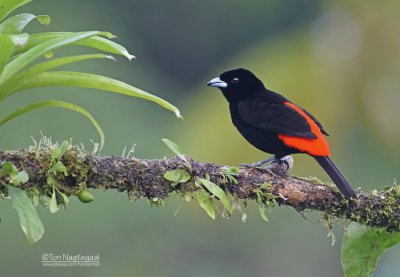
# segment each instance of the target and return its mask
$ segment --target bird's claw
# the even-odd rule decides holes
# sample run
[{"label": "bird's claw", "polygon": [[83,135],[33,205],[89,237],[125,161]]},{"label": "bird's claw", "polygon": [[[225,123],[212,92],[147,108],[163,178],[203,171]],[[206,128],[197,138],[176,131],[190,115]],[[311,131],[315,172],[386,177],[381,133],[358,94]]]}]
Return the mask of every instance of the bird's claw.
[{"label": "bird's claw", "polygon": [[269,165],[264,166],[266,167],[256,167],[257,169],[265,171],[276,177],[276,175],[269,167]]}]

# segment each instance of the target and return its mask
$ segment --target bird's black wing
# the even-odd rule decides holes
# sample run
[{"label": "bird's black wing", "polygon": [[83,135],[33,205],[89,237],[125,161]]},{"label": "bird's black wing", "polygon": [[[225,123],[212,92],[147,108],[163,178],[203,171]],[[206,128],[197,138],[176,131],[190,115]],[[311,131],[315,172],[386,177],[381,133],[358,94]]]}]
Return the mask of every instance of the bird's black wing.
[{"label": "bird's black wing", "polygon": [[329,136],[329,135],[325,129],[324,129],[322,125],[314,116],[304,109],[299,107],[302,111],[306,113],[316,124],[320,129],[322,133],[328,136]]},{"label": "bird's black wing", "polygon": [[245,99],[239,102],[237,106],[239,114],[242,120],[248,124],[261,129],[283,135],[299,137],[311,139],[316,139],[317,137],[311,130],[311,128],[305,117],[304,117],[298,112],[296,110],[280,101],[272,103],[266,99],[267,95],[266,94],[262,94],[255,97]]}]

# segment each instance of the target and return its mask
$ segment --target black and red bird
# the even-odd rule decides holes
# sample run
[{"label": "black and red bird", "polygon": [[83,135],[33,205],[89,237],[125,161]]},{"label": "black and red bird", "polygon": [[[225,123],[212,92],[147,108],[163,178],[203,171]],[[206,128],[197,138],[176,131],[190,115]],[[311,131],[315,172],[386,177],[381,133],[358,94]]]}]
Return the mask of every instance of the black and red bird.
[{"label": "black and red bird", "polygon": [[254,146],[263,151],[275,155],[274,157],[254,164],[254,166],[260,166],[270,161],[278,162],[284,157],[291,154],[302,153],[308,154],[314,158],[326,172],[337,186],[343,195],[348,199],[351,197],[356,198],[356,194],[344,176],[330,159],[330,151],[329,146],[324,137],[327,133],[322,126],[309,112],[294,104],[283,96],[266,88],[263,84],[251,71],[239,68],[234,70],[228,71],[216,78],[209,81],[207,85],[219,88],[228,101],[232,120],[233,123],[244,138]]}]

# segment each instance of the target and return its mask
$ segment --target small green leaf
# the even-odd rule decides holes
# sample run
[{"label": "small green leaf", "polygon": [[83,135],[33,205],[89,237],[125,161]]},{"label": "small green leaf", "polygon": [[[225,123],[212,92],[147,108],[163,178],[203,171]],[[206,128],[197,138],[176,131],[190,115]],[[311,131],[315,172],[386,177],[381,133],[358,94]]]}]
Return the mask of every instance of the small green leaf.
[{"label": "small green leaf", "polygon": [[60,192],[59,193],[62,197],[64,201],[65,205],[68,205],[69,201],[69,199],[64,193]]},{"label": "small green leaf", "polygon": [[183,154],[183,152],[181,148],[176,144],[168,139],[165,138],[161,140],[176,154],[184,155]]},{"label": "small green leaf", "polygon": [[225,172],[230,175],[237,176],[239,175],[239,169],[236,167],[224,167]]},{"label": "small green leaf", "polygon": [[78,195],[77,194],[79,200],[84,203],[88,203],[93,201],[94,199],[93,195],[88,191],[87,190],[83,190],[79,192]]},{"label": "small green leaf", "polygon": [[58,158],[60,159],[66,152],[69,145],[69,142],[66,140],[64,140],[61,145],[60,148],[60,154]]},{"label": "small green leaf", "polygon": [[38,189],[34,187],[32,187],[32,201],[34,206],[38,206],[39,202],[39,199],[40,193]]},{"label": "small green leaf", "polygon": [[182,183],[186,182],[190,180],[191,176],[187,171],[183,170],[174,170],[172,171],[168,171],[168,172],[164,174],[164,178],[172,182],[178,183]]},{"label": "small green leaf", "polygon": [[54,183],[52,175],[49,175],[47,178],[47,183],[48,185],[52,185]]},{"label": "small green leaf", "polygon": [[20,183],[19,172],[15,165],[9,162],[6,162],[2,164],[3,169],[2,170],[2,175],[9,175],[12,183],[15,185],[17,185]]},{"label": "small green leaf", "polygon": [[40,15],[36,17],[38,18],[37,19],[41,24],[45,25],[49,25],[51,21],[51,20],[50,16],[46,15]]},{"label": "small green leaf", "polygon": [[168,139],[164,138],[162,140],[168,147],[169,148],[180,158],[185,162],[190,170],[191,172],[192,170],[192,168],[190,164],[184,156],[182,151],[180,147],[176,144]]},{"label": "small green leaf", "polygon": [[344,235],[342,247],[342,265],[346,277],[359,276],[372,276],[379,258],[386,250],[400,242],[400,232],[389,233],[382,229],[377,229],[357,224],[358,223],[351,223],[348,227],[348,235]]},{"label": "small green leaf", "polygon": [[63,172],[64,174],[64,176],[68,176],[67,170],[63,163],[61,161],[57,161],[57,162],[53,167],[52,169],[57,172]]},{"label": "small green leaf", "polygon": [[18,178],[19,171],[18,170],[14,164],[12,164],[12,170],[10,174],[10,177],[17,176]]},{"label": "small green leaf", "polygon": [[271,184],[267,183],[269,182],[265,182],[259,187],[260,191],[261,189],[265,189],[269,187],[272,187]]},{"label": "small green leaf", "polygon": [[51,159],[54,160],[60,156],[61,151],[59,147],[58,146],[54,146],[54,147],[51,154]]},{"label": "small green leaf", "polygon": [[2,175],[14,175],[18,174],[18,170],[15,166],[15,165],[10,162],[3,162],[2,165]]},{"label": "small green leaf", "polygon": [[59,210],[58,209],[56,197],[56,193],[54,189],[54,188],[53,186],[53,191],[51,199],[49,205],[50,212],[54,214],[55,213]]},{"label": "small green leaf", "polygon": [[265,207],[264,205],[260,206],[262,205],[258,205],[258,210],[259,208],[260,215],[263,220],[267,222],[269,221],[266,215],[265,214]]},{"label": "small green leaf", "polygon": [[231,213],[233,212],[232,208],[224,191],[218,186],[212,182],[208,180],[200,178],[198,178],[198,181],[202,184],[214,195],[219,198],[222,203]]},{"label": "small green leaf", "polygon": [[198,200],[199,204],[207,213],[212,219],[215,219],[215,213],[213,200],[209,194],[203,189],[200,189],[198,193]]},{"label": "small green leaf", "polygon": [[231,174],[237,176],[239,175],[239,169],[236,167],[230,167]]},{"label": "small green leaf", "polygon": [[231,182],[238,184],[238,182],[236,178],[233,176],[237,176],[239,175],[239,171],[238,168],[234,167],[229,167],[225,166],[220,169],[220,173],[222,176],[224,184],[227,180],[227,179]]},{"label": "small green leaf", "polygon": [[29,178],[28,174],[24,171],[20,171],[18,174],[18,177],[22,183],[26,183],[29,179]]},{"label": "small green leaf", "polygon": [[19,188],[10,185],[6,185],[9,195],[12,200],[12,205],[17,211],[20,221],[20,225],[22,229],[25,234],[29,244],[31,244],[41,239],[44,233],[44,228],[34,206],[33,206],[31,201],[26,194],[27,193]]},{"label": "small green leaf", "polygon": [[382,191],[386,191],[391,189],[393,187],[391,186],[386,186],[382,188]]},{"label": "small green leaf", "polygon": [[14,175],[10,175],[11,181],[13,185],[17,185],[21,182],[20,181],[18,174]]},{"label": "small green leaf", "polygon": [[41,205],[42,206],[46,208],[50,205],[50,198],[46,195],[41,196],[39,198],[39,202]]},{"label": "small green leaf", "polygon": [[40,159],[40,152],[38,151],[36,151],[34,160],[37,161],[41,160]]}]

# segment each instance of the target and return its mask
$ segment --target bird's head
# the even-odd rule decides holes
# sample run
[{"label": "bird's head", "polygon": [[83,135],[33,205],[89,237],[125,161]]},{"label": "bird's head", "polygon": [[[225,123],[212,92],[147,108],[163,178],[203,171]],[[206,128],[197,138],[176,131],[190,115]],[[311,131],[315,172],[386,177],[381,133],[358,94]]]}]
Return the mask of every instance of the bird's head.
[{"label": "bird's head", "polygon": [[207,84],[207,86],[211,86],[219,88],[223,92],[224,96],[229,100],[227,101],[235,100],[239,100],[244,98],[255,92],[266,89],[263,84],[251,71],[244,69],[240,68],[224,72],[224,73],[217,77],[211,80]]}]

